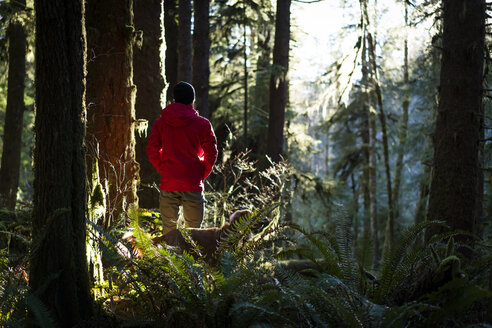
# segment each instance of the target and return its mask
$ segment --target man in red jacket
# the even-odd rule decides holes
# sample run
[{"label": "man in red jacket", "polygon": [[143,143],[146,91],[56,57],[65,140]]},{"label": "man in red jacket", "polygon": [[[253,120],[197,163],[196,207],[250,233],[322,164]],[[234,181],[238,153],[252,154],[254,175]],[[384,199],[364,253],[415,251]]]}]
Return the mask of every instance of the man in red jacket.
[{"label": "man in red jacket", "polygon": [[200,227],[204,213],[203,180],[210,174],[217,157],[217,151],[216,138],[210,122],[205,118],[201,117],[193,107],[195,96],[194,88],[190,83],[180,82],[173,89],[174,102],[163,109],[160,116],[155,122],[148,140],[147,153],[150,160],[161,176],[160,189],[160,211],[163,222],[163,234],[173,230],[177,229],[178,209],[182,205],[182,214],[187,227]]}]

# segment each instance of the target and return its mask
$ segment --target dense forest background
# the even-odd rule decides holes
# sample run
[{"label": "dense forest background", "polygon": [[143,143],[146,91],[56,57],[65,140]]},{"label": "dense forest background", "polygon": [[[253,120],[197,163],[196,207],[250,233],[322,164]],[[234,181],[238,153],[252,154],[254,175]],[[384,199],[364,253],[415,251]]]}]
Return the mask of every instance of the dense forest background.
[{"label": "dense forest background", "polygon": [[[482,0],[275,0],[200,1],[178,0],[4,0],[0,6],[0,326],[118,327],[123,326],[266,327],[489,327],[492,323],[492,180],[490,59],[490,4]],[[156,247],[151,241],[161,230],[158,202],[158,175],[144,153],[150,128],[164,106],[172,102],[171,87],[179,81],[190,81],[196,88],[195,108],[212,122],[217,138],[220,158],[205,185],[207,204],[203,228],[222,225],[233,211],[245,208],[252,210],[218,246],[219,264],[211,265],[195,244],[191,255],[174,248]],[[134,240],[124,239],[126,232],[133,231]]]}]

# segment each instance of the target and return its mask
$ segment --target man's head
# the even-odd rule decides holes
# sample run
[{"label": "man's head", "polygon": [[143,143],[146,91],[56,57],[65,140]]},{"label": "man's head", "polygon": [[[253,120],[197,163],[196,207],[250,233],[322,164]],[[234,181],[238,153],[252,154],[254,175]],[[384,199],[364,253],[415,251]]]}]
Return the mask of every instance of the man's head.
[{"label": "man's head", "polygon": [[173,93],[174,101],[178,103],[182,103],[183,104],[188,105],[192,104],[195,98],[195,91],[192,85],[186,82],[182,81],[181,81],[174,86]]}]

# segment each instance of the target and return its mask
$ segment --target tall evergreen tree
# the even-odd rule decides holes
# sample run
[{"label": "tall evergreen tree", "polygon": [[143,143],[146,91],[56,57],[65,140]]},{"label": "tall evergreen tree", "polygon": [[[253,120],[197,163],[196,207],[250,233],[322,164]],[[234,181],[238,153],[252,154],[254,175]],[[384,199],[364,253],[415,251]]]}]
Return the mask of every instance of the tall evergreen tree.
[{"label": "tall evergreen tree", "polygon": [[3,146],[0,171],[0,207],[5,207],[12,210],[15,208],[19,183],[20,162],[21,158],[23,115],[25,106],[24,101],[24,95],[26,71],[26,50],[27,46],[26,37],[26,32],[23,20],[24,11],[26,6],[25,0],[10,1],[11,8],[14,12],[13,16],[7,29],[7,35],[9,43],[8,52],[9,59],[8,76],[8,85],[7,102],[3,140]]},{"label": "tall evergreen tree", "polygon": [[179,0],[178,17],[179,15],[178,32],[178,80],[182,81],[191,82],[192,80],[192,44],[191,25],[192,11],[191,0]]},{"label": "tall evergreen tree", "polygon": [[209,65],[210,39],[209,34],[209,17],[210,5],[209,0],[203,0],[201,1],[194,1],[194,22],[193,45],[193,66],[192,73],[193,77],[192,81],[196,91],[196,97],[195,106],[199,111],[200,115],[209,118],[208,105],[209,83],[210,68]]},{"label": "tall evergreen tree", "polygon": [[372,42],[370,39],[368,7],[367,0],[360,0],[361,12],[361,22],[362,62],[362,68],[363,106],[363,115],[364,119],[362,133],[362,138],[365,145],[364,150],[364,162],[363,177],[365,186],[363,187],[365,192],[364,201],[365,210],[369,212],[364,216],[370,221],[365,224],[370,226],[370,233],[368,233],[371,237],[373,247],[372,254],[372,267],[374,268],[378,266],[380,258],[379,239],[377,192],[377,184],[376,159],[377,155],[376,142],[376,120],[374,112],[371,109],[371,86],[370,67],[371,67],[369,50],[371,45],[368,43]]},{"label": "tall evergreen tree", "polygon": [[166,103],[171,103],[173,100],[173,87],[178,81],[178,25],[177,21],[178,11],[178,4],[177,0],[164,0],[164,22],[166,51],[165,52],[165,77],[169,87],[167,88],[166,97]]},{"label": "tall evergreen tree", "polygon": [[287,75],[289,66],[289,52],[290,30],[290,12],[291,0],[277,0],[277,4],[275,30],[275,37],[273,53],[273,71],[270,80],[269,109],[269,121],[268,130],[267,153],[273,161],[279,161],[283,152],[284,138],[285,113],[288,101],[288,79]]},{"label": "tall evergreen tree", "polygon": [[[134,80],[137,87],[137,92],[135,105],[136,117],[151,123],[158,117],[162,108],[162,99],[165,86],[162,70],[163,64],[161,60],[162,33],[163,23],[161,18],[163,9],[161,0],[135,0],[134,10],[135,28],[143,32],[143,37],[142,44],[134,49]],[[148,159],[146,152],[147,138],[147,131],[143,132],[136,136],[136,159],[140,167],[140,185],[138,194],[139,200],[139,206],[145,208],[158,208],[159,200],[159,193],[153,186],[159,184],[159,176]]]},{"label": "tall evergreen tree", "polygon": [[[431,220],[445,220],[451,230],[458,229],[473,231],[476,217],[479,170],[479,152],[482,94],[485,22],[486,5],[484,0],[442,0],[443,30],[439,101],[434,140],[434,157],[427,218]],[[425,237],[429,238],[437,230],[431,230]]]},{"label": "tall evergreen tree", "polygon": [[84,142],[85,138],[84,67],[85,50],[84,9],[82,0],[65,1],[61,0],[35,0],[36,24],[35,58],[36,62],[35,78],[36,96],[35,141],[34,161],[35,189],[32,229],[33,239],[30,261],[30,270],[29,283],[33,291],[47,307],[60,327],[72,327],[82,320],[92,316],[92,308],[86,254],[86,171]]},{"label": "tall evergreen tree", "polygon": [[108,215],[103,223],[104,228],[110,226],[112,220],[117,219],[121,212],[127,210],[130,205],[137,203],[136,187],[138,179],[138,165],[135,159],[135,98],[136,88],[133,84],[133,47],[135,36],[133,17],[133,0],[111,0],[105,1],[87,0],[87,27],[88,60],[87,69],[88,137],[90,144],[90,155],[98,158],[101,181],[106,188],[107,197],[106,204],[108,211]]}]

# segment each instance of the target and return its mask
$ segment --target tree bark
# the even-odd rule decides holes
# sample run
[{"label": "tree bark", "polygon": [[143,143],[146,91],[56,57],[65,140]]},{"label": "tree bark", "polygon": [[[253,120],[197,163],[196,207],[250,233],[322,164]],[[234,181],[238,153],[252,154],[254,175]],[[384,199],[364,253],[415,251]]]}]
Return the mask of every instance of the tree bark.
[{"label": "tree bark", "polygon": [[35,69],[36,107],[34,164],[35,188],[32,229],[33,239],[30,262],[30,278],[29,283],[33,291],[50,311],[52,316],[60,327],[72,327],[78,322],[92,316],[92,301],[90,293],[86,253],[86,173],[84,140],[85,140],[84,67],[85,49],[85,33],[83,21],[83,1],[43,0],[35,0],[36,19]]},{"label": "tree bark", "polygon": [[164,0],[164,18],[165,40],[166,47],[165,56],[165,75],[168,86],[166,94],[166,104],[173,102],[173,87],[177,84],[178,80],[178,32],[177,15],[178,7],[177,0]]},{"label": "tree bark", "polygon": [[386,184],[388,212],[386,227],[385,240],[384,247],[386,251],[391,251],[394,239],[394,218],[392,194],[392,188],[391,171],[389,163],[389,151],[386,120],[382,97],[382,93],[378,77],[376,60],[375,47],[376,42],[372,39],[371,32],[368,34],[369,56],[371,62],[374,86],[374,90],[379,111],[378,117],[380,121],[381,126],[383,149],[384,163],[386,180]]},{"label": "tree bark", "polygon": [[290,12],[291,0],[277,0],[277,4],[273,58],[273,72],[270,79],[269,108],[269,118],[267,148],[267,153],[272,160],[276,162],[280,160],[283,152],[284,136],[285,113],[288,101],[288,84],[289,52],[290,30]]},{"label": "tree bark", "polygon": [[269,109],[268,97],[269,93],[269,71],[271,52],[271,28],[266,23],[258,32],[257,48],[259,53],[256,65],[255,80],[255,84],[252,89],[251,106],[260,110],[251,113],[250,118],[251,125],[254,125],[257,132],[257,139],[253,147],[253,153],[263,156],[266,154],[267,134],[268,122],[267,120]]},{"label": "tree bark", "polygon": [[134,80],[137,87],[137,92],[135,105],[136,117],[147,122],[142,124],[146,131],[142,131],[136,137],[136,159],[140,166],[140,183],[138,192],[139,206],[147,209],[158,208],[159,204],[159,193],[154,186],[158,186],[160,177],[148,159],[146,151],[148,131],[145,124],[151,123],[160,116],[160,111],[163,107],[164,90],[166,86],[162,73],[161,50],[163,45],[162,34],[162,28],[163,24],[161,17],[163,9],[161,0],[135,0],[134,10],[135,28],[143,32],[143,38],[141,46],[134,48]]},{"label": "tree bark", "polygon": [[[18,18],[19,12],[12,17],[7,30],[7,35],[9,43],[8,50],[9,61],[8,74],[8,88],[3,141],[3,146],[0,171],[0,208],[5,207],[11,210],[15,210],[19,180],[20,164],[21,160],[22,138],[23,116],[25,106],[24,101],[24,96],[26,69],[26,51],[27,45],[25,28],[22,19]],[[24,0],[16,1],[16,5],[24,9],[26,5]]]},{"label": "tree bark", "polygon": [[[138,202],[136,187],[138,179],[138,165],[135,160],[135,98],[136,88],[133,84],[133,46],[135,35],[133,23],[133,0],[111,0],[105,1],[87,0],[88,57],[87,91],[88,111],[88,134],[91,150],[90,156],[96,156],[99,160],[99,171],[101,175],[101,182],[108,185],[105,188],[108,193],[106,202],[108,211],[108,216],[102,226],[106,228],[133,204]],[[100,146],[98,151],[96,145]]]},{"label": "tree bark", "polygon": [[247,21],[246,10],[246,6],[243,1],[243,87],[244,91],[243,108],[244,140],[244,146],[245,152],[249,148],[248,125],[248,75],[249,75],[248,70],[248,66],[247,43],[247,27],[246,23]]},{"label": "tree bark", "polygon": [[[482,93],[485,22],[485,0],[442,0],[443,23],[442,50],[439,103],[434,140],[434,157],[427,220],[445,220],[451,230],[460,229],[473,232],[477,209],[476,199],[479,174],[479,152]],[[426,240],[443,229],[438,228],[428,230]],[[467,236],[457,236],[457,240],[470,241]]]},{"label": "tree bark", "polygon": [[377,202],[377,190],[376,159],[377,155],[376,144],[376,122],[373,111],[371,111],[370,83],[371,81],[370,77],[371,57],[370,52],[369,23],[369,18],[367,4],[367,0],[360,0],[361,12],[362,40],[362,77],[364,112],[364,121],[363,125],[364,129],[363,140],[367,140],[366,149],[367,149],[366,160],[367,162],[364,174],[367,180],[367,190],[368,196],[366,196],[369,203],[369,214],[370,234],[373,246],[372,257],[372,268],[378,267],[380,259],[378,223]]},{"label": "tree bark", "polygon": [[208,106],[209,80],[210,71],[209,64],[210,41],[209,32],[209,0],[204,0],[200,1],[194,1],[194,7],[195,11],[194,16],[193,52],[193,83],[196,93],[195,107],[199,112],[201,116],[208,118],[209,114]]},{"label": "tree bark", "polygon": [[192,11],[191,0],[179,0],[178,17],[179,15],[178,36],[178,80],[181,81],[192,82],[192,46],[191,23]]}]

